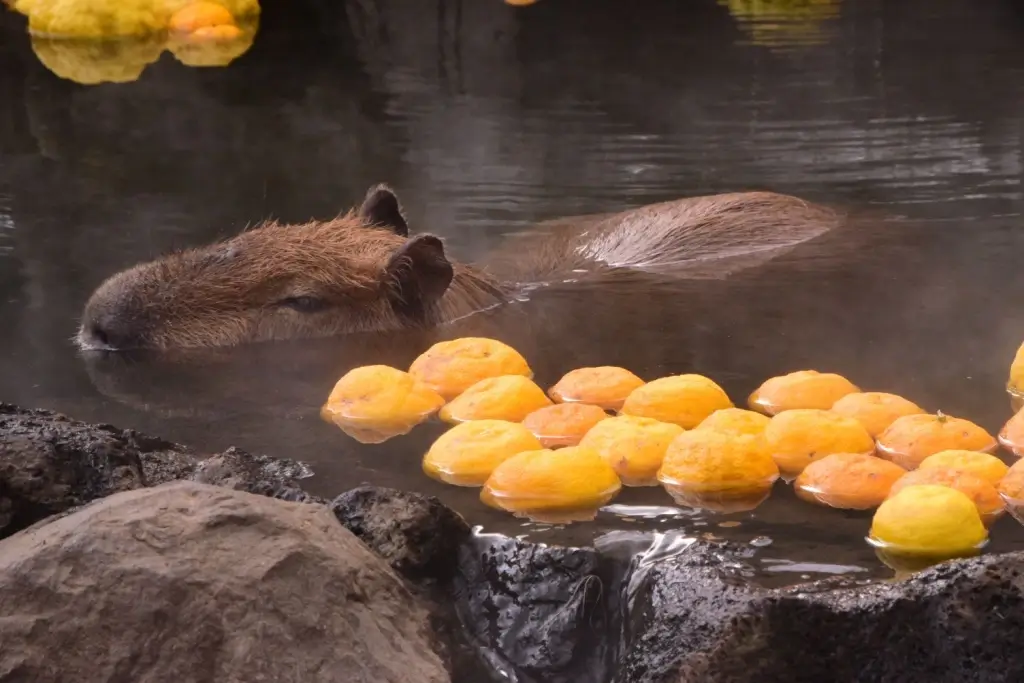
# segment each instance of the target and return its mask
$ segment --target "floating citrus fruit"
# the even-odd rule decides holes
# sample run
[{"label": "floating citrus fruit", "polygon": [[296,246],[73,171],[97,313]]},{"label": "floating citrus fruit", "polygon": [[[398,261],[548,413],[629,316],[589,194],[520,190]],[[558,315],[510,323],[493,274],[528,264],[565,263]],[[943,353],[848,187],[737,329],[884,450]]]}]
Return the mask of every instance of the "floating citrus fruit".
[{"label": "floating citrus fruit", "polygon": [[802,370],[769,379],[750,395],[747,402],[750,408],[770,415],[774,415],[786,410],[797,409],[829,409],[841,397],[860,390],[843,376],[833,373],[823,373],[813,370]]},{"label": "floating citrus fruit", "polygon": [[1008,391],[1019,395],[1024,394],[1024,344],[1022,344],[1016,352],[1010,368],[1007,386]]},{"label": "floating citrus fruit", "polygon": [[578,402],[592,404],[608,410],[619,410],[631,392],[643,385],[644,381],[628,370],[613,366],[601,366],[580,368],[572,371],[563,376],[548,392],[552,399],[560,403]]},{"label": "floating citrus fruit", "polygon": [[765,449],[762,437],[741,435],[735,436],[711,430],[695,430],[678,435],[669,446],[657,475],[658,479],[673,498],[681,505],[730,512],[751,509],[766,498],[779,474],[777,466]]},{"label": "floating citrus fruit", "polygon": [[103,83],[124,83],[136,81],[148,66],[159,59],[165,48],[165,42],[162,37],[149,36],[99,40],[85,39],[46,38],[33,36],[31,40],[32,48],[40,62],[56,76],[84,85],[93,85]]},{"label": "floating citrus fruit", "polygon": [[894,483],[907,472],[893,463],[874,456],[861,453],[834,453],[807,465],[794,482],[794,489],[799,498],[837,508],[861,510],[875,508],[887,498]]},{"label": "floating citrus fruit", "polygon": [[180,63],[192,67],[224,67],[247,52],[252,47],[255,37],[255,27],[248,23],[244,29],[233,25],[203,27],[187,34],[172,34],[168,41],[167,48]]},{"label": "floating citrus fruit", "polygon": [[499,419],[520,422],[533,411],[552,404],[543,391],[528,377],[521,375],[508,375],[480,380],[472,385],[440,410],[440,418],[446,422],[453,423],[484,419]]},{"label": "floating citrus fruit", "polygon": [[1006,508],[1012,517],[1024,525],[1024,460],[1018,460],[1009,469],[996,488],[1004,502]]},{"label": "floating citrus fruit", "polygon": [[859,392],[848,394],[840,398],[831,406],[830,411],[856,419],[861,423],[872,437],[876,438],[897,419],[906,415],[926,413],[923,409],[912,402],[895,394],[880,392]]},{"label": "floating citrus fruit", "polygon": [[924,459],[919,465],[919,469],[955,469],[969,472],[988,482],[993,486],[997,486],[1009,469],[1005,463],[994,455],[981,452],[962,450],[945,450],[932,455]]},{"label": "floating citrus fruit", "polygon": [[930,414],[908,415],[897,419],[878,437],[877,446],[878,453],[906,469],[915,469],[926,457],[945,450],[967,450],[983,452],[993,452],[997,446],[995,438],[979,426],[967,420],[938,413],[934,415]]},{"label": "floating citrus fruit", "polygon": [[588,404],[557,404],[543,407],[532,412],[523,419],[523,426],[536,436],[545,448],[577,445],[586,433],[599,422],[608,418],[608,414],[600,407]]},{"label": "floating citrus fruit", "polygon": [[626,399],[621,410],[622,414],[648,417],[664,422],[674,423],[687,429],[691,429],[717,410],[734,406],[723,389],[712,380],[704,376],[693,374],[685,374],[656,379],[634,390]]},{"label": "floating citrus fruit", "polygon": [[936,468],[918,469],[907,473],[892,486],[889,496],[893,497],[906,488],[922,484],[946,486],[956,489],[971,499],[976,506],[983,522],[987,527],[1005,511],[1004,503],[997,490],[991,483],[969,472],[954,469]]},{"label": "floating citrus fruit", "polygon": [[1024,410],[1019,410],[1003,426],[998,435],[998,442],[1018,457],[1024,456]]},{"label": "floating citrus fruit", "polygon": [[499,420],[480,420],[459,424],[441,435],[433,444],[424,457],[423,468],[426,473],[436,479],[459,486],[482,486],[497,465],[516,454],[526,451],[543,449],[542,445],[530,431],[521,424]]},{"label": "floating citrus fruit", "polygon": [[899,569],[916,569],[951,558],[975,555],[987,540],[987,532],[973,501],[962,492],[948,486],[932,485],[915,485],[904,488],[881,504],[874,514],[869,539],[882,559],[890,566]]},{"label": "floating citrus fruit", "polygon": [[475,337],[465,337],[436,343],[413,361],[408,372],[430,386],[447,400],[453,399],[481,380],[500,376],[517,375],[532,378],[533,372],[521,354],[511,347],[495,339]]},{"label": "floating citrus fruit", "polygon": [[791,409],[774,415],[764,433],[768,449],[784,476],[796,476],[810,463],[836,453],[871,454],[875,443],[858,420],[820,409]]},{"label": "floating citrus fruit", "polygon": [[657,484],[657,472],[662,463],[666,450],[673,439],[684,432],[683,428],[674,424],[660,422],[651,418],[623,415],[601,421],[586,433],[579,445],[597,453],[616,471],[623,484],[630,486],[648,486]]},{"label": "floating citrus fruit", "polygon": [[437,393],[405,372],[383,365],[354,368],[337,381],[321,411],[322,418],[333,422],[354,438],[365,443],[378,443],[392,437],[406,433],[441,407],[445,402]]},{"label": "floating citrus fruit", "polygon": [[753,411],[734,407],[717,410],[695,426],[696,430],[710,429],[728,434],[741,435],[759,435],[763,433],[770,421],[769,417]]},{"label": "floating citrus fruit", "polygon": [[182,15],[174,23],[188,25],[191,20],[186,20],[190,15],[201,24],[204,16],[215,21],[221,21],[225,11],[233,20],[254,18],[260,14],[259,0],[218,0],[214,2],[192,2],[185,0],[17,0],[12,4],[16,10],[28,16],[30,32],[36,35],[66,38],[106,39],[128,36],[163,36],[171,26],[174,14]]},{"label": "floating citrus fruit", "polygon": [[497,466],[485,483],[481,493],[481,500],[489,505],[540,522],[560,523],[593,519],[598,509],[612,499],[621,490],[621,483],[614,471],[600,456],[588,449],[580,447],[570,447],[557,450],[539,450],[524,452],[507,459]]},{"label": "floating citrus fruit", "polygon": [[1016,501],[1020,504],[1024,504],[1024,460],[1017,460],[1008,470],[997,486],[998,491],[1005,498]]},{"label": "floating citrus fruit", "polygon": [[191,33],[200,29],[223,26],[231,26],[235,25],[235,19],[229,10],[219,3],[206,1],[199,1],[186,5],[172,14],[168,23],[168,29],[173,32],[184,33]]}]

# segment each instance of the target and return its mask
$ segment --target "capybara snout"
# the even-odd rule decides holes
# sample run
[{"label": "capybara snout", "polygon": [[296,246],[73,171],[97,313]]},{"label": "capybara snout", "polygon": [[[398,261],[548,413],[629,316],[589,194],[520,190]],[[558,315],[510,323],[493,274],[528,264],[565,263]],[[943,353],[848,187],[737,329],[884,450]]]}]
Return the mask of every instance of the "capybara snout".
[{"label": "capybara snout", "polygon": [[447,260],[441,240],[427,233],[410,237],[395,194],[385,186],[372,187],[361,207],[333,220],[299,225],[266,224],[221,243],[177,253],[118,273],[100,285],[86,304],[78,336],[79,345],[88,349],[162,348],[233,345],[253,341],[323,336],[366,330],[385,330],[432,323],[443,314],[442,302],[458,269]]}]

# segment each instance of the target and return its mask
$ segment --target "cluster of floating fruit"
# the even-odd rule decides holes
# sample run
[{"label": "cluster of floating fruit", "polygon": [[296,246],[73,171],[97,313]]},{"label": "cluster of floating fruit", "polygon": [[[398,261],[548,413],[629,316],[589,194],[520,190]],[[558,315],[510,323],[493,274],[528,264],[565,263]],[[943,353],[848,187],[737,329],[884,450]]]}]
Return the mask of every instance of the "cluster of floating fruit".
[{"label": "cluster of floating fruit", "polygon": [[167,50],[182,64],[192,67],[224,67],[250,49],[255,38],[260,10],[258,0],[59,0],[11,0],[12,8],[28,17],[32,48],[41,63],[59,77],[89,85],[110,82],[124,83],[134,81]]},{"label": "cluster of floating fruit", "polygon": [[[534,382],[530,365],[516,350],[494,339],[466,338],[438,343],[417,358],[407,371],[380,365],[355,368],[337,382],[321,414],[361,442],[376,443],[406,432],[436,413],[442,421],[454,425],[434,442],[421,463],[426,474],[452,485],[480,487],[482,502],[536,521],[557,522],[589,520],[625,486],[662,486],[679,505],[724,512],[752,510],[767,498],[779,478],[792,482],[799,499],[834,508],[875,511],[868,539],[889,566],[914,567],[978,552],[988,539],[987,527],[1024,497],[1024,460],[1010,467],[994,454],[1000,442],[1016,455],[1024,454],[1024,411],[1009,420],[997,438],[967,419],[927,411],[905,398],[888,393],[863,391],[841,375],[804,370],[768,379],[748,398],[748,409],[736,407],[723,389],[709,378],[692,373],[645,381],[624,368],[607,366],[573,369],[546,392]],[[1019,356],[1024,380],[1024,346]]]}]

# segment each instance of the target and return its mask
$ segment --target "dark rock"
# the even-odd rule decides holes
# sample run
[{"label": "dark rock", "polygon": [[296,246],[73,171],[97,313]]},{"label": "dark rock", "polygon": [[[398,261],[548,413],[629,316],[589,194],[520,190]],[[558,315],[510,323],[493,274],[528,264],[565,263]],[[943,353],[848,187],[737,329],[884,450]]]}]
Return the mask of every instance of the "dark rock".
[{"label": "dark rock", "polygon": [[144,475],[139,452],[121,430],[105,425],[86,425],[48,411],[24,410],[8,404],[0,404],[0,537],[7,536],[46,517],[120,491],[129,490],[144,485]]},{"label": "dark rock", "polygon": [[1024,680],[1024,660],[1019,643],[1024,629],[1024,554],[1012,553],[944,563],[904,580],[863,585],[828,580],[775,591],[759,588],[743,576],[742,564],[726,547],[697,542],[686,551],[652,564],[637,560],[626,592],[632,597],[624,631],[625,648],[617,681],[632,683],[737,683],[766,681],[852,683],[972,683],[998,683]]},{"label": "dark rock", "polygon": [[306,466],[295,461],[253,455],[234,448],[204,460],[191,449],[165,440],[109,425],[88,424],[51,411],[26,409],[0,402],[0,539],[52,515],[62,513],[113,493],[190,478],[203,482],[297,502],[326,502],[301,490],[296,480],[312,474]]},{"label": "dark rock", "polygon": [[129,447],[137,450],[142,463],[145,483],[146,486],[155,486],[172,481],[187,479],[192,475],[201,456],[184,446],[159,438],[126,429],[122,433]]},{"label": "dark rock", "polygon": [[327,504],[326,500],[306,493],[297,486],[297,480],[312,475],[312,471],[305,465],[293,460],[272,458],[264,455],[254,455],[232,446],[222,453],[210,457],[198,463],[190,477],[194,481],[291,501]]},{"label": "dark rock", "polygon": [[443,582],[453,577],[457,563],[459,547],[470,534],[470,529],[464,519],[434,497],[387,488],[363,486],[341,494],[330,503],[330,507],[340,522],[388,562],[395,569],[410,579],[428,578]]},{"label": "dark rock", "polygon": [[291,503],[192,482],[177,483],[116,494],[60,519],[0,541],[0,680],[30,683],[105,683],[119,681],[240,683],[244,682],[439,683],[450,680],[439,657],[430,649],[427,611],[390,568],[341,526],[325,507]]},{"label": "dark rock", "polygon": [[621,571],[629,562],[617,563],[594,549],[547,546],[504,537],[478,536],[462,546],[454,594],[457,611],[463,624],[482,656],[494,670],[508,672],[511,679],[524,683],[562,683],[610,680],[618,643],[613,637],[618,621],[618,592]]}]

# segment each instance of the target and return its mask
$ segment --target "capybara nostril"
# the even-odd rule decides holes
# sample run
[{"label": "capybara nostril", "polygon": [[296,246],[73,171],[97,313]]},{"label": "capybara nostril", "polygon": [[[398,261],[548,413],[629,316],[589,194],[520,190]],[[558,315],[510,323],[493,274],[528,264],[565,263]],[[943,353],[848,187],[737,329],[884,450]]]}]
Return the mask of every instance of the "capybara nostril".
[{"label": "capybara nostril", "polygon": [[94,323],[89,326],[89,333],[96,342],[100,345],[106,346],[109,345],[109,337],[100,325]]},{"label": "capybara nostril", "polygon": [[140,347],[143,337],[139,329],[130,322],[125,323],[112,316],[104,316],[99,319],[86,320],[82,325],[79,335],[79,343],[83,348],[109,350],[126,350]]}]

